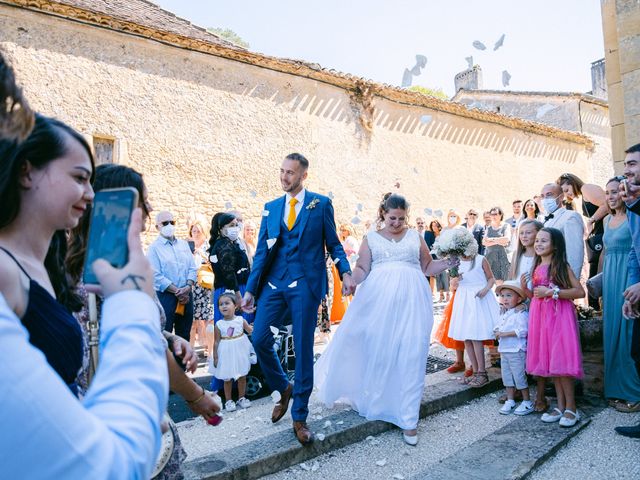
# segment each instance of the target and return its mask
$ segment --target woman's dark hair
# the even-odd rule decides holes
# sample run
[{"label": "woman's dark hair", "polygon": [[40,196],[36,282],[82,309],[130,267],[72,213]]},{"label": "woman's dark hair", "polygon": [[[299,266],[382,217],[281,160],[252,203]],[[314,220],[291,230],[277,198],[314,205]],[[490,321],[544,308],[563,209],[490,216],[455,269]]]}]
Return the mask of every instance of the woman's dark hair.
[{"label": "woman's dark hair", "polygon": [[[142,175],[131,167],[115,164],[105,164],[97,166],[93,187],[95,192],[111,188],[122,188],[131,187],[137,190],[144,214],[147,218],[150,213],[144,200],[145,184]],[[65,263],[69,279],[74,286],[80,281],[84,264],[91,213],[91,204],[85,211],[79,223],[70,233],[68,244],[68,251]]]},{"label": "woman's dark hair", "polygon": [[562,175],[556,180],[556,184],[560,186],[567,185],[571,185],[576,196],[582,196],[582,190],[584,183],[580,178],[573,174],[566,173]]},{"label": "woman's dark hair", "polygon": [[525,201],[523,205],[523,209],[525,216],[527,215],[526,212],[525,208],[528,203],[531,202],[533,203],[534,207],[534,219],[537,219],[540,214],[540,210],[539,207],[535,201],[536,200],[530,199],[529,199]]},{"label": "woman's dark hair", "polygon": [[429,231],[434,232],[433,227],[434,223],[438,227],[440,231],[442,230],[442,226],[438,220],[432,220],[429,224]]},{"label": "woman's dark hair", "polygon": [[384,195],[378,211],[378,215],[377,222],[380,223],[384,221],[384,214],[393,209],[400,209],[404,210],[408,212],[409,208],[409,204],[404,197],[398,194],[394,194],[389,192]]},{"label": "woman's dark hair", "polygon": [[496,211],[497,211],[500,217],[500,221],[503,221],[504,217],[504,213],[502,209],[500,207],[496,206],[494,207],[492,207],[489,212]]},{"label": "woman's dark hair", "polygon": [[217,212],[213,217],[211,222],[210,237],[209,243],[210,247],[210,253],[213,248],[216,241],[222,236],[221,232],[224,227],[228,224],[232,222],[236,218],[233,214],[229,213],[221,212]]},{"label": "woman's dark hair", "polygon": [[[571,283],[569,273],[569,267],[566,255],[566,246],[564,237],[561,231],[555,228],[548,227],[544,227],[537,233],[546,232],[550,235],[553,252],[549,269],[549,280],[562,289],[571,288]],[[541,257],[536,255],[532,269],[533,272],[541,263]]]}]

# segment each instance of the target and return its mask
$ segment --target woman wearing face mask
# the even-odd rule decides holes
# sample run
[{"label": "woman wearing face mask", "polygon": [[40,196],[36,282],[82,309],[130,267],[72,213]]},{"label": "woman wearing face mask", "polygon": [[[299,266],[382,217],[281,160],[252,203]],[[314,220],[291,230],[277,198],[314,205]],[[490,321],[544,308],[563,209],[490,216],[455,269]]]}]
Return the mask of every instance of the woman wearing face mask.
[{"label": "woman wearing face mask", "polygon": [[[213,216],[210,233],[210,240],[209,259],[213,268],[215,277],[214,282],[213,305],[218,305],[218,301],[221,294],[228,290],[232,290],[235,294],[238,301],[236,305],[240,305],[245,291],[245,286],[250,273],[250,264],[245,250],[241,248],[238,242],[240,231],[236,217],[230,213],[218,213]],[[214,308],[214,323],[223,318],[218,308]],[[243,312],[242,315],[248,323],[253,323],[254,315]]]},{"label": "woman wearing face mask", "polygon": [[450,210],[448,214],[448,223],[445,229],[449,229],[456,228],[460,226],[462,222],[460,217],[454,210]]}]

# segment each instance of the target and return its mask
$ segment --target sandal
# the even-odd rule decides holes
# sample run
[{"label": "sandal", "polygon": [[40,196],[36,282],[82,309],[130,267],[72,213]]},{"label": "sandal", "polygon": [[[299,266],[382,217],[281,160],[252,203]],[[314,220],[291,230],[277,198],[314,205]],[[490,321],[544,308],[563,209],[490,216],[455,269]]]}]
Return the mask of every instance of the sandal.
[{"label": "sandal", "polygon": [[537,401],[535,402],[534,411],[536,413],[544,413],[549,409],[550,405],[548,400],[546,396],[543,401]]},{"label": "sandal", "polygon": [[620,401],[613,406],[618,411],[624,413],[634,413],[640,411],[640,401],[636,402],[628,402]]},{"label": "sandal", "polygon": [[472,376],[468,376],[464,375],[459,381],[460,384],[463,385],[468,385],[475,380],[475,374],[470,375]]},{"label": "sandal", "polygon": [[485,372],[478,372],[474,378],[473,376],[473,380],[469,382],[469,386],[473,388],[480,388],[489,383],[488,376],[489,375]]}]

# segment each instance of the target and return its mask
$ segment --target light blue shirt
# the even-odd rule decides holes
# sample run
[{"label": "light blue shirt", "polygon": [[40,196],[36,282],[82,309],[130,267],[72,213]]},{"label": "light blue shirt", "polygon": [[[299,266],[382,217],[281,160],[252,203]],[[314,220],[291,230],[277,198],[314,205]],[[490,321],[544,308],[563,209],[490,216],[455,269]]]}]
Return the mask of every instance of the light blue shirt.
[{"label": "light blue shirt", "polygon": [[[627,218],[632,237],[632,247],[629,253],[628,266],[628,271],[629,275],[628,282],[628,286],[635,284],[640,282],[640,216],[629,210],[627,210]],[[628,207],[632,207],[640,200],[636,200],[631,203],[627,204]]]},{"label": "light blue shirt", "polygon": [[147,257],[154,270],[154,287],[158,292],[163,292],[172,284],[179,288],[186,286],[189,279],[195,283],[197,279],[197,270],[193,256],[187,242],[179,239],[169,240],[160,235],[150,246],[147,253]]},{"label": "light blue shirt", "polygon": [[160,447],[160,422],[167,405],[169,385],[164,343],[158,328],[159,310],[151,298],[141,292],[127,291],[110,296],[104,303],[101,325],[100,351],[101,357],[97,373],[84,399],[79,401],[49,365],[42,353],[28,342],[28,333],[0,294],[0,426],[0,474],[3,478],[56,479],[149,479]]}]

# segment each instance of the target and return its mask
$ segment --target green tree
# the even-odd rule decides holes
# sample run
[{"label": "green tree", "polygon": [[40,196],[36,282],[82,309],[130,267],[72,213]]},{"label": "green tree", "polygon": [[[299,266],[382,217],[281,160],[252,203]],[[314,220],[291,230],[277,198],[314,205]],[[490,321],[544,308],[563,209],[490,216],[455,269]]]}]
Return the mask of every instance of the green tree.
[{"label": "green tree", "polygon": [[425,95],[432,96],[444,100],[448,100],[449,98],[444,91],[440,88],[433,89],[431,88],[416,85],[408,88],[408,90],[424,94]]},{"label": "green tree", "polygon": [[215,28],[207,28],[207,31],[216,35],[234,44],[244,48],[249,49],[250,45],[237,34],[233,30],[226,28]]}]

